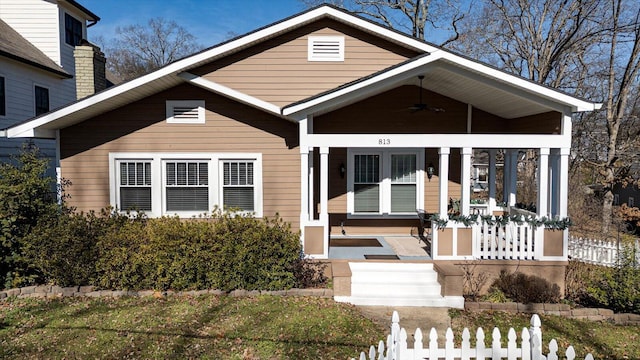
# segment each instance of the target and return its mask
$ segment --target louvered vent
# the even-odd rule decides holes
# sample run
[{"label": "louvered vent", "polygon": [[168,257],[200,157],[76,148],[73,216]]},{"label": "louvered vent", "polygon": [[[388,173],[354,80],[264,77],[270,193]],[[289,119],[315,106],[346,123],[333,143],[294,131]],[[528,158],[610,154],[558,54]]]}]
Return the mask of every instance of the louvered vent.
[{"label": "louvered vent", "polygon": [[177,123],[200,124],[205,122],[204,113],[205,102],[202,100],[170,100],[166,102],[166,114],[168,123]]},{"label": "louvered vent", "polygon": [[326,37],[309,37],[308,42],[308,61],[344,61],[344,37],[336,36],[330,36]]}]

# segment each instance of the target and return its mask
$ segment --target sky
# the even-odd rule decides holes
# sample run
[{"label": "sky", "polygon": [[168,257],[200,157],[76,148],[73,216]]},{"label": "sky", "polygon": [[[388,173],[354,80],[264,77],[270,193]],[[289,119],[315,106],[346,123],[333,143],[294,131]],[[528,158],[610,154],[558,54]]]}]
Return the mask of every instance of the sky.
[{"label": "sky", "polygon": [[101,35],[107,41],[114,37],[116,28],[136,24],[146,24],[149,19],[159,17],[175,21],[186,29],[197,38],[197,42],[206,47],[212,46],[236,36],[241,35],[298,13],[306,9],[305,5],[300,0],[76,0],[102,19],[88,30],[88,37],[90,41]]}]

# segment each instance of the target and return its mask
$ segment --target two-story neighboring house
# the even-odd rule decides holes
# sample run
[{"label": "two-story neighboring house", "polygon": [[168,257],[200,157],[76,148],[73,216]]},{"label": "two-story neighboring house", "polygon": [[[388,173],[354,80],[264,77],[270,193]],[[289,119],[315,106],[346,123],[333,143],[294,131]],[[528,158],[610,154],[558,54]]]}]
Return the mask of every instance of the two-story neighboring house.
[{"label": "two-story neighboring house", "polygon": [[[100,18],[74,0],[0,0],[0,129],[4,129],[30,118],[63,106],[104,88],[104,55],[83,40],[87,38],[87,28],[96,23]],[[0,161],[5,161],[20,149],[24,139],[8,139],[0,133]],[[55,158],[55,141],[35,138],[33,142],[48,156]],[[96,74],[96,68],[102,68]]]}]

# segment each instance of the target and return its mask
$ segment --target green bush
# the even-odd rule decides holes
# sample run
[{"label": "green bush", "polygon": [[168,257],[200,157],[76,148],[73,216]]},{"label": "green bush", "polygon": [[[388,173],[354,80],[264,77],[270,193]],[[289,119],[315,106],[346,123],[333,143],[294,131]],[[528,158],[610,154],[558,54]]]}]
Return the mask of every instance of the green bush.
[{"label": "green bush", "polygon": [[183,220],[173,217],[128,222],[105,234],[98,243],[99,252],[96,285],[104,288],[131,289],[184,290],[214,288],[230,291],[235,289],[258,290],[274,290],[290,288],[297,285],[295,270],[301,249],[299,238],[281,218],[262,219],[241,215],[234,216],[227,213],[215,212],[210,219]]},{"label": "green bush", "polygon": [[617,312],[640,314],[640,268],[635,260],[635,250],[626,250],[621,252],[618,266],[613,268],[597,267],[598,276],[591,277],[586,288],[586,293],[583,297],[581,304],[587,306],[605,307]]},{"label": "green bush", "polygon": [[37,224],[45,219],[53,219],[62,209],[57,203],[54,178],[46,176],[49,161],[42,156],[37,148],[29,145],[25,145],[19,155],[7,163],[0,163],[0,287],[16,287],[32,284],[38,281],[39,276],[33,266],[24,256],[25,236],[33,231]]},{"label": "green bush", "polygon": [[556,284],[552,284],[543,278],[531,275],[527,275],[519,272],[511,273],[503,269],[491,287],[502,291],[506,297],[513,301],[523,303],[556,303],[560,301],[560,287]]}]

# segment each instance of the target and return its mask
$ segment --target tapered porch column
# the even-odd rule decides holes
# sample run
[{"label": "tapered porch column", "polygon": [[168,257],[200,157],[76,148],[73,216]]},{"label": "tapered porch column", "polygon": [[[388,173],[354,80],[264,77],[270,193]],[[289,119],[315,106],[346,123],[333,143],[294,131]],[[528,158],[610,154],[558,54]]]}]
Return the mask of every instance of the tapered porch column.
[{"label": "tapered porch column", "polygon": [[496,207],[496,173],[497,169],[496,164],[496,157],[497,153],[496,149],[490,149],[489,152],[488,178],[489,193],[488,195],[489,199],[488,204],[488,214],[492,215],[494,210]]},{"label": "tapered porch column", "polygon": [[462,156],[461,181],[462,189],[461,193],[460,210],[462,215],[469,215],[470,211],[470,202],[471,172],[471,160],[472,148],[462,148]]},{"label": "tapered porch column", "polygon": [[548,216],[548,204],[549,182],[549,160],[550,148],[539,148],[538,165],[538,169],[537,180],[538,184],[537,205],[537,210],[538,216]]},{"label": "tapered porch column", "polygon": [[443,147],[439,149],[439,213],[441,218],[447,217],[448,207],[448,176],[449,160],[450,148],[446,147]]}]

